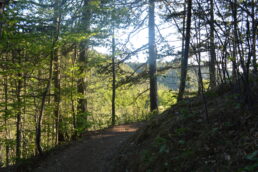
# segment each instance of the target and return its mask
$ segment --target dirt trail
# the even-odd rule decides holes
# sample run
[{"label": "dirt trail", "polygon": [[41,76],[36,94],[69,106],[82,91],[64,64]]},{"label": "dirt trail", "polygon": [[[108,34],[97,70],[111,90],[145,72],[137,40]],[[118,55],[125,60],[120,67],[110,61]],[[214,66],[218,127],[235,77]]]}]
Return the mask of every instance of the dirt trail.
[{"label": "dirt trail", "polygon": [[91,133],[90,136],[86,136],[82,138],[79,142],[75,143],[64,150],[53,155],[52,155],[35,170],[37,172],[104,172],[108,171],[107,165],[111,158],[113,153],[115,152],[122,142],[126,141],[127,138],[137,131],[139,127],[143,125],[142,123],[134,123],[136,124],[121,125],[111,128],[96,132]]}]

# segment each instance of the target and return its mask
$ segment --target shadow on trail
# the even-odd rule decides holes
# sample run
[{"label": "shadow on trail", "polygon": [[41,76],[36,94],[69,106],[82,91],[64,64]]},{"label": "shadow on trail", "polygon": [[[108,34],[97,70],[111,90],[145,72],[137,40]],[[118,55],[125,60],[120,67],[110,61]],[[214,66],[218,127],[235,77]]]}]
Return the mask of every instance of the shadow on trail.
[{"label": "shadow on trail", "polygon": [[37,172],[104,172],[108,171],[107,166],[108,162],[111,160],[112,156],[123,142],[125,141],[139,129],[144,123],[134,123],[136,124],[131,124],[115,126],[114,127],[98,131],[92,131],[85,133],[85,134],[80,141],[74,143],[66,149],[53,155],[52,155],[35,170]]}]

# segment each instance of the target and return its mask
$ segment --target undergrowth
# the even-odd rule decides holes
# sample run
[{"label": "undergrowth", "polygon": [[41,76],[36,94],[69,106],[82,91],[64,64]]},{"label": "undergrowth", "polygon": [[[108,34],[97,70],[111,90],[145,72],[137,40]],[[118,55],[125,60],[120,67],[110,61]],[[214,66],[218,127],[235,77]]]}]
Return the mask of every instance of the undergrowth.
[{"label": "undergrowth", "polygon": [[222,90],[220,89],[206,93],[209,121],[205,120],[205,112],[203,102],[200,97],[195,97],[189,98],[173,106],[168,110],[152,119],[148,124],[126,143],[122,145],[118,155],[113,159],[113,171],[140,171],[158,172],[175,171],[181,172],[184,171],[196,171],[204,172],[208,171],[229,172],[250,172],[258,171],[258,122],[258,105],[256,99],[252,105],[245,105],[241,99],[243,96],[241,93],[232,91],[231,87],[227,86]]}]

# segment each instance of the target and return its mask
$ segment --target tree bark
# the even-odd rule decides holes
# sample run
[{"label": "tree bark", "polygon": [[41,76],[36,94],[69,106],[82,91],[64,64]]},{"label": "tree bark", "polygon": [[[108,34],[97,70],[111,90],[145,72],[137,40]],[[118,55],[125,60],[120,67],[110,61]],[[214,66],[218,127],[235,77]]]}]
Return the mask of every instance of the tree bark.
[{"label": "tree bark", "polygon": [[185,43],[184,56],[181,61],[181,71],[180,84],[178,96],[177,100],[180,101],[183,99],[183,95],[185,91],[186,78],[187,74],[188,61],[189,53],[190,39],[191,25],[191,21],[192,11],[191,13],[192,7],[192,0],[188,0],[187,15],[187,21]]},{"label": "tree bark", "polygon": [[51,83],[53,76],[53,58],[54,54],[53,50],[55,46],[57,40],[56,39],[53,43],[52,47],[52,51],[50,57],[49,72],[49,76],[48,80],[47,85],[42,95],[42,98],[39,113],[36,125],[36,149],[40,156],[41,154],[42,156],[43,150],[41,146],[41,128],[43,116],[44,115],[45,105],[47,95],[50,89]]},{"label": "tree bark", "polygon": [[[53,74],[54,84],[54,103],[55,107],[54,111],[55,119],[56,137],[56,144],[60,144],[59,143],[64,141],[64,138],[61,127],[60,105],[61,98],[60,95],[60,59],[59,48],[54,48],[53,64],[54,66]],[[59,36],[60,28],[61,13],[60,10],[60,2],[59,0],[55,0],[54,14],[54,18],[53,23],[55,27],[55,35]]]},{"label": "tree bark", "polygon": [[2,32],[3,18],[4,9],[6,4],[6,2],[2,3],[4,2],[0,2],[0,41],[2,38]]},{"label": "tree bark", "polygon": [[213,89],[216,85],[216,71],[215,67],[216,63],[216,58],[215,45],[214,40],[215,42],[214,31],[215,31],[214,24],[214,0],[210,0],[210,22],[209,20],[210,28],[210,61],[209,66],[210,82],[210,88]]},{"label": "tree bark", "polygon": [[[207,122],[208,123],[209,123],[209,119],[207,103],[205,93],[204,95],[205,90],[204,89],[202,73],[201,68],[201,54],[200,49],[201,37],[200,20],[196,21],[195,22],[195,27],[197,43],[197,48],[200,50],[196,51],[196,48],[194,48],[194,52],[195,52],[198,65],[198,93],[201,95],[204,106],[205,113],[204,118]],[[197,23],[198,21],[198,25]]]},{"label": "tree bark", "polygon": [[158,106],[157,89],[157,79],[156,58],[157,58],[155,42],[155,4],[154,0],[149,0],[149,41],[149,60],[148,58],[149,65],[149,69],[150,87],[150,110],[153,111],[158,110]]},{"label": "tree bark", "polygon": [[[22,76],[21,69],[18,69],[19,72],[18,72],[16,76],[17,78],[15,81],[16,93],[15,91],[16,96],[16,100],[15,105],[16,103],[15,110],[17,111],[16,114],[16,161],[20,161],[19,160],[21,157],[21,117],[22,113],[21,108],[22,101],[21,99],[22,81]],[[12,51],[13,63],[15,64],[19,64],[17,65],[21,66],[21,58],[19,53],[15,50]]]},{"label": "tree bark", "polygon": [[[56,53],[57,49],[56,44],[58,40],[59,36],[59,32],[61,19],[60,19],[59,15],[60,15],[58,11],[57,12],[55,8],[54,15],[54,19],[53,23],[55,27],[54,33],[53,36],[53,40],[51,50],[50,58],[49,71],[49,75],[47,85],[42,95],[42,98],[39,113],[36,125],[36,148],[39,154],[42,155],[43,151],[41,145],[41,126],[45,108],[45,104],[47,96],[50,90],[51,84],[53,77],[53,72],[54,60],[56,57]],[[55,2],[59,1],[60,0],[56,0]],[[59,4],[54,4],[57,5]]]},{"label": "tree bark", "polygon": [[21,97],[21,92],[22,86],[21,73],[18,74],[17,88],[16,92],[17,100],[17,111],[18,109],[16,116],[16,158],[18,161],[21,157],[21,113],[22,115],[21,108],[21,102],[22,104]]},{"label": "tree bark", "polygon": [[185,44],[185,31],[186,17],[186,0],[184,0],[184,5],[183,16],[183,20],[182,35],[182,48],[181,49],[182,53],[182,57],[181,58],[185,57],[184,56],[184,50],[185,46],[184,48]]},{"label": "tree bark", "polygon": [[256,51],[256,47],[257,31],[257,27],[258,25],[255,13],[255,0],[252,0],[252,52],[253,60],[252,60],[254,72],[257,72],[257,66]]},{"label": "tree bark", "polygon": [[[79,57],[78,61],[79,65],[79,73],[80,77],[77,83],[77,91],[80,95],[80,97],[78,100],[77,111],[77,115],[80,114],[86,114],[87,112],[87,99],[85,98],[86,92],[86,84],[85,69],[87,65],[88,57],[89,41],[90,40],[86,39],[82,41],[81,40],[79,47]],[[81,31],[84,32],[89,33],[90,27],[91,12],[88,6],[89,0],[83,0],[83,9],[81,21]],[[87,121],[87,117],[86,115],[82,115],[84,116],[84,120]],[[78,123],[76,127],[80,127]],[[77,122],[80,122],[80,121],[77,120]]]},{"label": "tree bark", "polygon": [[238,67],[236,62],[238,58],[237,57],[238,52],[237,51],[237,35],[238,37],[237,30],[237,11],[236,4],[235,6],[232,2],[231,5],[232,12],[233,22],[233,32],[234,36],[233,41],[233,53],[232,51],[233,58],[232,62],[233,68],[232,72],[233,72],[232,78],[233,76],[233,81],[235,81],[237,79],[238,75],[237,76]]},{"label": "tree bark", "polygon": [[[73,121],[73,133],[71,137],[72,137],[72,140],[76,140],[77,138],[77,128],[76,115],[75,100],[73,91],[71,91],[71,106]],[[74,50],[74,54],[72,60],[72,66],[74,69],[75,65],[75,62],[77,58],[77,46],[75,43]],[[71,83],[72,87],[74,87],[76,83],[74,82],[75,80],[75,73],[76,72],[72,71],[72,76]]]},{"label": "tree bark", "polygon": [[[5,112],[4,116],[4,120],[5,134],[5,149],[6,166],[9,166],[10,161],[9,156],[9,148],[8,137],[9,133],[7,127],[8,122],[7,124],[7,122],[9,114],[8,113],[8,76],[4,76],[4,101],[5,107],[4,112]],[[4,70],[5,71],[6,71],[5,67]]]},{"label": "tree bark", "polygon": [[83,113],[87,112],[87,102],[86,98],[84,98],[86,91],[86,79],[84,75],[85,69],[85,65],[87,62],[87,57],[86,53],[88,49],[88,41],[84,41],[82,42],[81,42],[79,47],[80,49],[78,63],[79,61],[79,73],[81,78],[78,80],[77,87],[78,93],[80,93],[81,94],[79,99],[78,101],[78,105],[77,107],[78,113]]},{"label": "tree bark", "polygon": [[116,108],[115,104],[116,100],[115,102],[116,96],[116,76],[115,61],[115,38],[114,27],[112,30],[113,34],[112,35],[112,126],[114,126],[116,121],[116,113],[115,108]]}]

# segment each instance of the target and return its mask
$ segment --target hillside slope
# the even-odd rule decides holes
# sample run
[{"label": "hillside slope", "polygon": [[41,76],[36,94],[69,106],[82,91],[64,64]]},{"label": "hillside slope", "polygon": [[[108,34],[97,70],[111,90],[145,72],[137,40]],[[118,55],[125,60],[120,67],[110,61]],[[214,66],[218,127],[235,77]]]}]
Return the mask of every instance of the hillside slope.
[{"label": "hillside slope", "polygon": [[[199,97],[188,99],[174,106],[160,115],[151,120],[143,129],[138,131],[135,136],[131,138],[127,143],[121,146],[119,153],[113,160],[113,171],[140,171],[156,172],[177,171],[199,171],[203,172],[210,171],[226,172],[247,171],[258,171],[258,104],[256,99],[252,106],[245,106],[240,104],[242,96],[234,92],[227,86],[206,94],[209,118],[209,122],[204,120],[205,112],[203,102]],[[253,89],[253,94],[256,95],[258,89]]]}]

